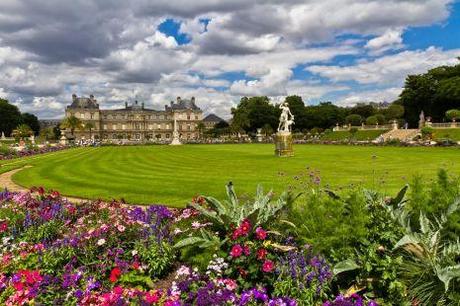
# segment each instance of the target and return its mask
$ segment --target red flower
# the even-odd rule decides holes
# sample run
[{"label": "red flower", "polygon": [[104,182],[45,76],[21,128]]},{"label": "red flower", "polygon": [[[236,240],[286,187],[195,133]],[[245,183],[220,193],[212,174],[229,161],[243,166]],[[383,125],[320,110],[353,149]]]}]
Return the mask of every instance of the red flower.
[{"label": "red flower", "polygon": [[268,273],[272,271],[273,271],[274,267],[274,265],[273,261],[269,260],[265,260],[262,266],[262,271],[266,273]]},{"label": "red flower", "polygon": [[7,231],[8,227],[7,221],[3,221],[5,222],[0,223],[0,233],[5,232]]},{"label": "red flower", "polygon": [[237,244],[233,246],[231,250],[230,255],[235,258],[241,256],[243,252],[243,247],[242,249],[241,245]]},{"label": "red flower", "polygon": [[261,240],[265,240],[267,236],[267,232],[263,229],[260,227],[258,227],[255,232],[256,232],[256,235],[257,239]]},{"label": "red flower", "polygon": [[113,268],[110,274],[109,280],[112,282],[116,282],[121,275],[121,271],[120,268],[116,267],[114,268]]},{"label": "red flower", "polygon": [[249,220],[247,219],[245,219],[241,224],[239,229],[240,229],[242,235],[247,235],[249,232],[251,228],[251,224]]},{"label": "red flower", "polygon": [[138,261],[135,261],[134,263],[133,261],[132,268],[136,270],[139,269],[140,265]]},{"label": "red flower", "polygon": [[234,231],[231,238],[233,239],[231,240],[235,240],[238,239],[241,235],[242,234],[240,228],[238,228],[235,230]]},{"label": "red flower", "polygon": [[262,248],[260,249],[258,249],[257,252],[257,259],[260,260],[264,260],[267,255],[267,253],[268,253],[266,249]]}]

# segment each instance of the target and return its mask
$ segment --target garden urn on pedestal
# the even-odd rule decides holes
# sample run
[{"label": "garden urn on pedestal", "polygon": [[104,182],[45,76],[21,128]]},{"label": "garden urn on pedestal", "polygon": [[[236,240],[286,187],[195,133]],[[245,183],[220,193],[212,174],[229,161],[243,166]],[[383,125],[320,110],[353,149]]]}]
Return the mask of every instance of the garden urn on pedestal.
[{"label": "garden urn on pedestal", "polygon": [[275,155],[279,157],[286,157],[293,156],[294,154],[292,146],[293,139],[292,136],[291,127],[294,123],[294,117],[290,111],[287,102],[280,105],[281,112],[280,120],[277,133],[275,135]]}]

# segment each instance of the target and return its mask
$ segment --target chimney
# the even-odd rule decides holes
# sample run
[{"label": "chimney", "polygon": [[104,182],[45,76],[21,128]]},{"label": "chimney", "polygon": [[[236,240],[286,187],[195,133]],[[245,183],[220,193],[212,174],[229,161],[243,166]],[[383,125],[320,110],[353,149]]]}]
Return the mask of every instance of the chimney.
[{"label": "chimney", "polygon": [[77,95],[75,94],[76,93],[72,94],[72,99],[74,102],[77,98]]},{"label": "chimney", "polygon": [[181,98],[179,95],[176,100],[177,100],[177,103],[180,103],[181,102]]},{"label": "chimney", "polygon": [[126,101],[125,103],[125,109],[129,108],[128,107],[128,103]]},{"label": "chimney", "polygon": [[191,102],[194,103],[195,103],[195,97],[192,96],[191,98]]},{"label": "chimney", "polygon": [[89,96],[91,100],[94,100],[94,95],[92,94]]},{"label": "chimney", "polygon": [[141,108],[144,109],[144,102],[141,103]]},{"label": "chimney", "polygon": [[136,100],[135,99],[135,104],[138,105],[138,101]]}]

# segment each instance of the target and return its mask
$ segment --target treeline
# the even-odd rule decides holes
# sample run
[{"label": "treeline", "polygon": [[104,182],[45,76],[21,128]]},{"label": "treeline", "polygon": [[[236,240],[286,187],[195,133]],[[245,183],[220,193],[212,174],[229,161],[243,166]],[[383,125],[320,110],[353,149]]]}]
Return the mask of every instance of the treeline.
[{"label": "treeline", "polygon": [[[314,129],[328,129],[333,127],[337,124],[345,124],[360,125],[363,123],[370,125],[383,124],[393,120],[401,120],[404,114],[404,107],[398,104],[381,104],[377,103],[359,104],[353,107],[342,107],[335,105],[331,102],[322,102],[317,105],[306,105],[300,96],[293,95],[286,97],[285,101],[289,104],[290,109],[295,118],[295,124],[292,129],[296,132],[305,132]],[[268,97],[263,96],[261,97],[243,97],[237,107],[231,110],[233,117],[231,121],[230,129],[236,132],[243,132],[254,133],[258,128],[262,128],[265,134],[275,131],[277,127],[280,113],[279,104],[275,104],[271,103]]]},{"label": "treeline", "polygon": [[[331,102],[322,102],[317,105],[305,105],[301,97],[295,95],[286,97],[285,102],[287,102],[295,118],[294,131],[306,132],[312,129],[331,129],[337,124],[341,125],[346,124],[357,126],[363,123],[368,125],[385,124],[397,119],[401,126],[407,123],[409,127],[417,128],[421,111],[423,111],[426,117],[431,117],[433,122],[443,122],[451,120],[460,119],[460,73],[460,64],[452,66],[441,66],[430,70],[426,73],[418,75],[409,75],[406,79],[405,85],[399,98],[391,103],[359,103],[352,107],[342,107],[335,105]],[[265,133],[270,133],[277,128],[280,113],[279,104],[272,104],[267,96],[243,97],[237,107],[231,109],[232,116],[231,125],[226,129],[235,132],[245,132],[254,133],[258,128],[262,128]]]},{"label": "treeline", "polygon": [[426,116],[432,117],[433,122],[443,122],[451,119],[447,113],[450,110],[460,108],[460,64],[452,66],[441,66],[430,70],[426,73],[417,75],[409,75],[406,79],[404,88],[398,100],[394,102],[405,107],[405,113],[404,117],[410,126],[416,126],[418,122],[420,112],[423,110]]}]

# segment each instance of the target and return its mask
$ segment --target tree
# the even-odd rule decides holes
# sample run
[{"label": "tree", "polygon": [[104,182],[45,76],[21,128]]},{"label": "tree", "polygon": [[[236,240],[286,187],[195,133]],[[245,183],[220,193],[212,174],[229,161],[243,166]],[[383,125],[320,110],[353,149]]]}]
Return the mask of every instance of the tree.
[{"label": "tree", "polygon": [[404,114],[404,107],[401,105],[393,103],[387,108],[383,110],[382,111],[383,116],[384,115],[386,119],[391,120],[397,119],[401,118]]},{"label": "tree", "polygon": [[366,124],[369,125],[375,125],[379,124],[381,125],[385,123],[385,117],[381,114],[377,114],[372,116],[371,116],[366,119]]},{"label": "tree", "polygon": [[357,114],[361,116],[362,118],[366,118],[370,116],[375,115],[377,112],[376,108],[372,105],[368,104],[358,103],[357,105],[351,108],[350,113],[353,114]]},{"label": "tree", "polygon": [[39,135],[42,139],[46,140],[50,140],[57,139],[55,133],[54,134],[54,129],[51,127],[46,127],[48,128],[41,129]]},{"label": "tree", "polygon": [[456,120],[460,118],[460,110],[456,109],[453,109],[446,111],[446,118],[455,122]]},{"label": "tree", "polygon": [[409,75],[406,79],[404,87],[399,99],[404,107],[405,111],[404,116],[406,121],[412,126],[417,126],[420,112],[423,110],[426,116],[431,116],[434,122],[441,122],[445,117],[446,111],[452,109],[456,109],[460,107],[460,64],[452,66],[441,66],[430,70],[424,74],[416,75]]},{"label": "tree", "polygon": [[6,136],[10,136],[12,131],[21,123],[21,114],[18,108],[7,101],[9,100],[1,99],[0,97],[0,135],[3,131]]},{"label": "tree", "polygon": [[88,122],[84,124],[84,129],[88,130],[90,135],[90,139],[92,139],[92,131],[95,127],[95,126],[92,122]]},{"label": "tree", "polygon": [[234,131],[238,131],[242,129],[248,132],[254,132],[266,124],[268,124],[275,128],[278,122],[277,112],[275,106],[270,103],[269,99],[265,95],[260,97],[250,97],[252,98],[243,97],[237,107],[232,109],[233,120],[232,121],[232,128]]},{"label": "tree", "polygon": [[14,130],[13,130],[12,134],[15,138],[22,139],[23,139],[32,135],[33,135],[33,132],[31,128],[26,124],[21,124]]},{"label": "tree", "polygon": [[21,122],[27,125],[31,128],[34,133],[34,135],[38,135],[40,131],[40,125],[38,119],[35,115],[28,113],[23,113],[21,116]]},{"label": "tree", "polygon": [[65,118],[61,124],[61,128],[66,129],[70,129],[72,137],[73,135],[74,137],[74,131],[77,130],[82,129],[83,125],[82,121],[78,118],[74,116],[70,116],[70,117]]},{"label": "tree", "polygon": [[351,114],[346,117],[345,120],[347,124],[351,124],[353,126],[357,126],[361,125],[362,121],[363,121],[361,116],[357,114]]},{"label": "tree", "polygon": [[288,96],[285,98],[285,102],[287,102],[289,106],[291,112],[294,116],[295,125],[294,123],[293,128],[296,131],[300,131],[306,129],[308,124],[305,119],[305,105],[301,97],[296,95],[291,95],[293,96]]},{"label": "tree", "polygon": [[274,131],[270,124],[265,124],[262,128],[262,133],[266,135],[264,136],[269,136],[273,134]]}]

